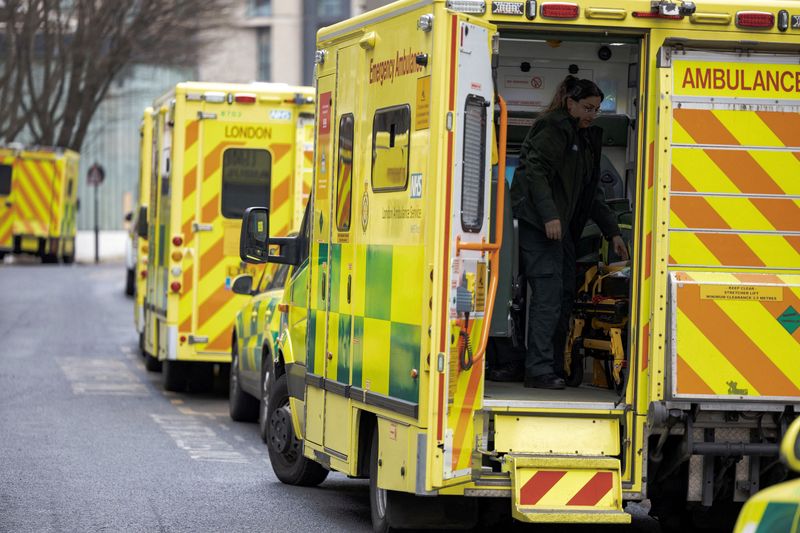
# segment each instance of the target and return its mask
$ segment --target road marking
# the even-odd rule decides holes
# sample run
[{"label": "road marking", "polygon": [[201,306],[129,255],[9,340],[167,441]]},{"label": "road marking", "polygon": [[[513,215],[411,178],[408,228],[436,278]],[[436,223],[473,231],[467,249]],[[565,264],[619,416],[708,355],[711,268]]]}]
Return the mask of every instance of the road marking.
[{"label": "road marking", "polygon": [[184,403],[184,401],[180,399],[173,399],[169,401],[174,405],[179,405]]},{"label": "road marking", "polygon": [[263,449],[259,449],[254,446],[249,446],[249,450],[255,454],[260,456],[263,455],[264,451]]},{"label": "road marking", "polygon": [[220,422],[219,427],[225,430],[231,430],[229,429],[231,428],[226,425],[221,423]]},{"label": "road marking", "polygon": [[227,415],[206,412],[196,411],[190,407],[179,407],[178,411],[185,415],[206,417],[210,419],[214,419],[218,417],[225,416]]},{"label": "road marking", "polygon": [[233,438],[238,441],[240,442],[244,442],[245,440],[244,438],[239,435],[234,435]]},{"label": "road marking", "polygon": [[148,392],[146,387],[122,360],[102,358],[70,357],[58,357],[57,361],[66,377],[71,383],[72,390],[74,394],[99,395],[138,396],[147,396]]},{"label": "road marking", "polygon": [[121,344],[120,349],[123,353],[130,353],[131,351],[131,347],[126,345],[122,345]]},{"label": "road marking", "polygon": [[186,451],[192,459],[200,461],[232,463],[250,463],[247,458],[222,439],[212,430],[195,417],[183,415],[166,415],[150,414],[153,419],[173,440],[178,448]]}]

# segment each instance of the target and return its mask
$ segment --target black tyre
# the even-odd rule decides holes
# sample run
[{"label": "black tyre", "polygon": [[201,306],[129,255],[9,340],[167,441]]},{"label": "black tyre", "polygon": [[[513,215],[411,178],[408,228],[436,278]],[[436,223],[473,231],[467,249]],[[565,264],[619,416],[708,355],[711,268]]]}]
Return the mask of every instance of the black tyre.
[{"label": "black tyre", "polygon": [[389,507],[391,498],[390,491],[379,488],[377,483],[379,467],[378,426],[376,425],[373,429],[370,451],[369,486],[369,495],[371,520],[374,532],[379,533],[388,533],[395,530],[391,527],[389,517]]},{"label": "black tyre", "polygon": [[139,335],[138,346],[140,355],[144,357],[147,355],[144,346],[145,341],[144,337],[144,333],[140,333]]},{"label": "black tyre", "polygon": [[132,269],[126,269],[126,277],[125,294],[129,296],[134,296],[135,275],[135,271]]},{"label": "black tyre", "polygon": [[70,264],[74,263],[74,261],[75,257],[73,253],[72,255],[66,255],[62,256],[62,262],[65,264]]},{"label": "black tyre", "polygon": [[269,400],[268,417],[267,446],[271,464],[276,475],[280,481],[289,485],[310,486],[316,486],[324,481],[329,471],[317,463],[303,456],[302,449],[302,442],[295,435],[292,427],[287,378],[284,373],[274,384],[271,388]]},{"label": "black tyre", "polygon": [[257,420],[259,406],[257,400],[242,390],[239,377],[239,365],[238,344],[236,338],[234,337],[231,350],[232,359],[229,375],[229,413],[232,420],[242,422],[252,422]]},{"label": "black tyre", "polygon": [[268,412],[270,387],[272,378],[271,373],[272,364],[268,353],[265,349],[262,361],[260,387],[258,415],[259,432],[263,441],[267,444]]},{"label": "black tyre", "polygon": [[168,391],[179,392],[185,392],[188,382],[188,368],[184,362],[166,360],[163,363],[162,373],[164,389]]},{"label": "black tyre", "polygon": [[58,263],[58,256],[55,254],[43,254],[42,257],[42,263],[47,264],[54,264]]},{"label": "black tyre", "polygon": [[155,357],[149,354],[145,353],[144,358],[145,356],[145,367],[148,371],[153,372],[160,372],[162,369],[162,363]]}]

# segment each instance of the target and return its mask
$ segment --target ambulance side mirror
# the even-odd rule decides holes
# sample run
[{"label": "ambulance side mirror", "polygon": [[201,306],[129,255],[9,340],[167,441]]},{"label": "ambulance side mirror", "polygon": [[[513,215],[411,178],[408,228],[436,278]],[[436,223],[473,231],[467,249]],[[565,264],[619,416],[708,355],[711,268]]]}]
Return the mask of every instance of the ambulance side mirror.
[{"label": "ambulance side mirror", "polygon": [[252,295],[252,283],[253,279],[252,275],[248,274],[243,274],[236,277],[233,281],[231,289],[235,294],[246,295]]},{"label": "ambulance side mirror", "polygon": [[780,451],[782,459],[790,468],[796,472],[800,472],[800,418],[797,418],[789,427],[783,438]]},{"label": "ambulance side mirror", "polygon": [[136,221],[136,228],[137,236],[141,238],[146,240],[148,237],[147,212],[147,206],[140,206],[139,212]]},{"label": "ambulance side mirror", "polygon": [[[269,209],[265,207],[249,207],[244,213],[240,238],[240,258],[245,262],[258,264],[267,262],[294,265],[299,264],[300,252],[303,241],[301,236],[269,238]],[[270,246],[277,247],[277,253],[270,253]]]}]

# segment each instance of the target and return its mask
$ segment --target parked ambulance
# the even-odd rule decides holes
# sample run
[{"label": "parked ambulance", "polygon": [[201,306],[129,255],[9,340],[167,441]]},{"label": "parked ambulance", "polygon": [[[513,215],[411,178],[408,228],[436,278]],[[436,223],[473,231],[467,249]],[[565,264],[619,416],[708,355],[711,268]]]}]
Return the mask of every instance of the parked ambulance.
[{"label": "parked ambulance", "polygon": [[300,211],[310,192],[303,184],[301,140],[305,126],[313,122],[313,89],[279,84],[233,84],[182,82],[154,103],[150,189],[147,207],[147,254],[143,345],[149,368],[163,367],[163,380],[166,390],[201,389],[210,386],[216,364],[226,369],[231,360],[231,334],[236,311],[245,303],[245,297],[231,292],[232,279],[241,274],[261,272],[238,259],[241,214],[251,205],[269,205],[272,211],[270,220],[277,234],[285,235],[299,223]]},{"label": "parked ambulance", "polygon": [[[731,525],[743,500],[787,475],[777,458],[780,441],[800,407],[800,156],[800,2],[593,0],[576,1],[403,0],[319,31],[316,56],[317,109],[314,187],[302,235],[277,239],[266,208],[251,210],[243,222],[242,259],[290,263],[295,269],[285,291],[288,308],[274,363],[268,441],[273,468],[282,481],[299,485],[320,483],[329,469],[369,480],[374,531],[402,527],[471,526],[477,518],[476,500],[499,503],[518,520],[530,522],[628,523],[625,502],[649,499],[664,529],[689,531],[706,524]],[[601,187],[629,243],[632,260],[616,271],[596,227],[588,223],[579,242],[578,266],[587,274],[573,324],[583,320],[582,334],[573,336],[568,373],[582,372],[565,390],[544,390],[485,380],[488,357],[525,347],[527,293],[518,273],[518,225],[510,214],[508,184],[524,137],[567,74],[592,80],[606,93],[595,124],[603,128]]]}]

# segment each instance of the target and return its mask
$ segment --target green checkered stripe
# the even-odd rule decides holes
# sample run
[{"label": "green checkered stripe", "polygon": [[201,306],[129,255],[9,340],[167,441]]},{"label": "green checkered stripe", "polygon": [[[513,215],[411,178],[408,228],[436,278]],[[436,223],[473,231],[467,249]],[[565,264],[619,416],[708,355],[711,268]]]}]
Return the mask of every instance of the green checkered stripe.
[{"label": "green checkered stripe", "polygon": [[[352,246],[355,269],[352,274],[350,307],[341,304],[346,295],[347,272],[343,270],[342,252],[345,245],[320,243],[316,265],[321,270],[330,252],[330,287],[326,287],[330,295],[330,350],[336,352],[336,381],[402,400],[416,403],[419,399],[419,381],[411,375],[413,369],[420,370],[421,348],[421,322],[424,304],[422,294],[424,272],[422,266],[423,247],[405,247],[385,245]],[[309,315],[309,339],[313,339],[307,350],[307,368],[310,373],[324,375],[325,302],[322,298],[323,280],[319,270],[313,277],[317,284],[314,306]],[[334,377],[329,370],[329,380]]]}]

